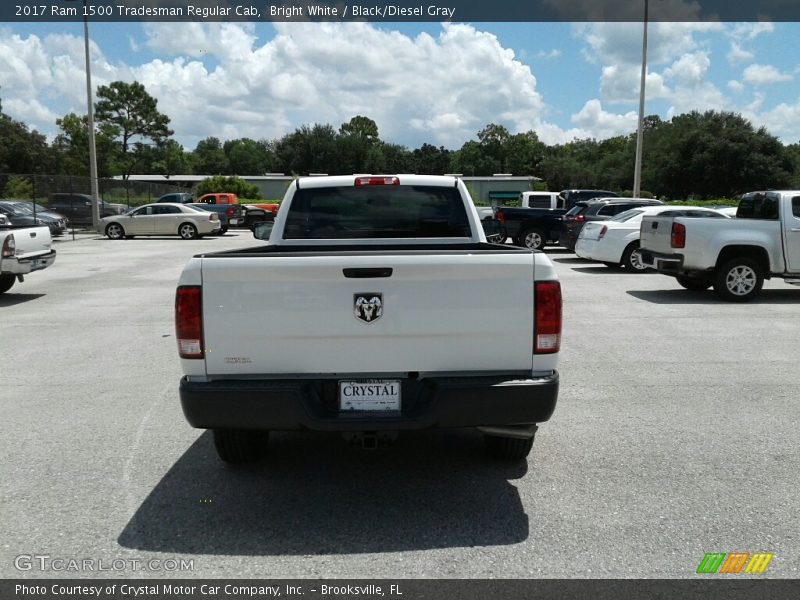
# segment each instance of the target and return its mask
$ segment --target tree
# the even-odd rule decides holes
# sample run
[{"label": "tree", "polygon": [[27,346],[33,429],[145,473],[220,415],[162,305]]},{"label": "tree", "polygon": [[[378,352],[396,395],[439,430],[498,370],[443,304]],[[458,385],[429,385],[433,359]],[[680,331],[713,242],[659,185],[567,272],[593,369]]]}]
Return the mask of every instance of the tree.
[{"label": "tree", "polygon": [[195,174],[206,175],[221,175],[229,172],[229,162],[219,139],[215,137],[209,137],[199,141],[192,155],[193,169]]},{"label": "tree", "polygon": [[450,171],[450,151],[442,147],[437,148],[431,144],[424,143],[420,148],[416,149],[412,153],[415,167],[413,172],[420,174],[442,175]]},{"label": "tree", "polygon": [[241,199],[259,199],[261,196],[258,186],[251,184],[236,176],[215,176],[204,179],[196,186],[194,192],[197,197],[207,193],[234,193]]},{"label": "tree", "polygon": [[30,130],[24,123],[17,121],[2,113],[2,104],[0,104],[0,173],[14,173],[21,174],[48,173],[52,166],[52,154],[47,144],[46,137],[34,130]]},{"label": "tree", "polygon": [[247,138],[243,138],[225,142],[223,149],[228,161],[228,173],[235,175],[261,175],[271,170],[274,162],[274,157],[266,142],[260,142]]},{"label": "tree", "polygon": [[147,145],[158,145],[174,133],[168,126],[171,119],[157,110],[157,100],[148,93],[143,85],[137,82],[129,84],[121,81],[116,81],[107,86],[98,86],[97,93],[98,100],[95,104],[95,116],[100,128],[108,125],[120,147],[119,163],[125,180],[132,173],[134,168],[141,160]]},{"label": "tree", "polygon": [[357,115],[348,122],[341,125],[339,131],[340,135],[353,137],[361,140],[367,143],[372,144],[379,141],[378,128],[376,123],[372,119],[363,116]]},{"label": "tree", "polygon": [[347,170],[340,159],[336,132],[331,125],[316,124],[311,127],[305,125],[285,136],[275,144],[275,154],[281,171],[285,173],[308,174],[313,172],[333,174],[344,174]]},{"label": "tree", "polygon": [[[74,113],[70,113],[55,121],[61,132],[54,138],[52,145],[58,164],[58,172],[62,174],[77,175],[88,177],[89,173],[89,158],[88,119],[86,115],[80,116]],[[118,156],[118,148],[114,141],[115,131],[110,125],[106,124],[99,127],[95,134],[98,173],[98,177],[109,177],[117,173],[116,160]]]},{"label": "tree", "polygon": [[12,199],[19,199],[32,200],[34,191],[32,182],[29,178],[17,175],[12,175],[9,178],[5,186],[2,191],[2,197]]}]

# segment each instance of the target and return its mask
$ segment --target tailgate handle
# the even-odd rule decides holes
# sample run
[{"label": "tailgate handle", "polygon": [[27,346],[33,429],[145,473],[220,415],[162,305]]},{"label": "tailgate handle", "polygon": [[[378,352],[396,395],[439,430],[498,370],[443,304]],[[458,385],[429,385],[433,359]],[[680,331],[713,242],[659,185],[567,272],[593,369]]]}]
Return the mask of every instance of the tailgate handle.
[{"label": "tailgate handle", "polygon": [[384,278],[391,277],[393,272],[393,268],[344,268],[343,273],[346,278]]}]

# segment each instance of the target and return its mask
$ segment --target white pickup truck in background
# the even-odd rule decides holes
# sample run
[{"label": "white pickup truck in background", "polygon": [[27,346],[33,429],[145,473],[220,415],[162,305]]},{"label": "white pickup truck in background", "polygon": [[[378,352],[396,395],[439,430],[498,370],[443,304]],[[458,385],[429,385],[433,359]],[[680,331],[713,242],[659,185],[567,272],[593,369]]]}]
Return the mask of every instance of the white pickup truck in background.
[{"label": "white pickup truck in background", "polygon": [[740,202],[735,219],[720,219],[673,217],[666,213],[662,216],[644,217],[640,231],[641,241],[640,254],[644,265],[676,278],[679,285],[691,290],[704,290],[713,285],[715,292],[724,300],[740,302],[749,301],[758,295],[766,278],[779,277],[791,284],[800,284],[800,191],[770,191],[746,193]]},{"label": "white pickup truck in background", "polygon": [[[555,409],[559,383],[557,368],[561,329],[561,290],[553,265],[544,253],[487,243],[479,217],[463,182],[455,177],[404,175],[298,178],[288,189],[274,223],[257,225],[254,236],[266,242],[249,249],[197,255],[183,269],[176,295],[176,332],[183,373],[179,391],[184,414],[193,427],[212,429],[219,456],[230,463],[257,459],[268,430],[338,431],[374,448],[381,434],[436,427],[478,427],[483,431],[490,454],[510,460],[523,460],[531,449],[537,424],[548,420]],[[502,317],[498,312],[496,289],[504,289]]]},{"label": "white pickup truck in background", "polygon": [[43,269],[53,264],[56,257],[56,251],[51,248],[52,240],[48,226],[21,228],[12,228],[5,215],[0,215],[0,294],[4,293],[10,289],[16,281],[22,282],[25,275],[31,272]]}]

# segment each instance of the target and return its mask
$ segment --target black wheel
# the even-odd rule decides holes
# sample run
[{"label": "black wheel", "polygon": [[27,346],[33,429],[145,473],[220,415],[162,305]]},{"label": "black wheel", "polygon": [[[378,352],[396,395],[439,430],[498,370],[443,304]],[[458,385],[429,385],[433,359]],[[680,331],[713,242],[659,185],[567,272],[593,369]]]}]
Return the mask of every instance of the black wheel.
[{"label": "black wheel", "polygon": [[0,294],[4,293],[10,289],[14,285],[16,278],[16,276],[12,274],[5,274],[0,276]]},{"label": "black wheel", "polygon": [[678,275],[676,278],[678,284],[688,290],[697,291],[703,291],[707,289],[712,285],[712,281],[707,278],[694,277]]},{"label": "black wheel", "polygon": [[228,231],[228,227],[223,227],[220,232],[220,235],[224,235]]},{"label": "black wheel", "polygon": [[517,461],[525,459],[529,454],[533,446],[534,438],[532,437],[525,439],[505,437],[492,435],[485,435],[484,438],[487,452],[494,458],[511,461]]},{"label": "black wheel", "polygon": [[622,257],[622,265],[628,270],[633,272],[642,273],[646,272],[649,269],[642,263],[641,256],[637,251],[639,248],[639,241],[629,244],[625,250]]},{"label": "black wheel", "polygon": [[523,247],[533,250],[541,250],[545,245],[545,235],[539,229],[524,229],[519,235],[517,241],[517,245]]},{"label": "black wheel", "polygon": [[178,232],[181,238],[188,240],[194,239],[198,237],[197,230],[193,224],[189,223],[184,223],[179,227]]},{"label": "black wheel", "polygon": [[759,263],[751,258],[742,257],[732,259],[728,261],[715,271],[713,282],[714,289],[718,296],[724,300],[735,302],[746,302],[752,300],[760,291],[763,285],[763,270]]},{"label": "black wheel", "polygon": [[214,429],[213,434],[215,447],[220,458],[225,462],[237,464],[255,461],[260,456],[263,445],[269,433],[260,431],[242,430]]},{"label": "black wheel", "polygon": [[112,240],[117,240],[122,239],[125,235],[124,228],[120,224],[116,223],[111,223],[105,228],[105,233],[108,238]]}]

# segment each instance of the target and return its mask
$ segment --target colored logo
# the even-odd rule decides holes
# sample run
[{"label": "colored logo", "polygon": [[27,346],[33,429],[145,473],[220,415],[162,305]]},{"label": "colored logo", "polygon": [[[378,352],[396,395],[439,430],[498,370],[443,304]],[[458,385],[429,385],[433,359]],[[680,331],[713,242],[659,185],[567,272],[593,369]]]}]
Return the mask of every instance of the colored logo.
[{"label": "colored logo", "polygon": [[706,553],[704,557],[697,568],[696,573],[701,574],[711,574],[715,573],[724,574],[763,574],[773,557],[773,553],[754,553],[740,552],[738,553]]}]

